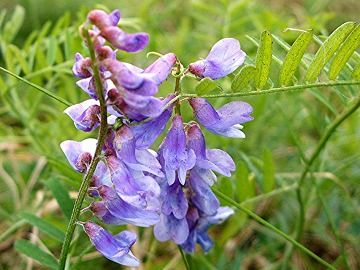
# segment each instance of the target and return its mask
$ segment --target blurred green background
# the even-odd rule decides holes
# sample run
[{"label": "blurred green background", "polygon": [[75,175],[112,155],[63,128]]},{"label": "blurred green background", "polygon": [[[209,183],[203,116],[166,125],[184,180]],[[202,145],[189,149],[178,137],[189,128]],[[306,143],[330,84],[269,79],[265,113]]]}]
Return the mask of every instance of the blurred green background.
[{"label": "blurred green background", "polygon": [[[57,1],[35,0],[14,1],[2,0],[0,4],[0,65],[59,95],[74,104],[87,97],[76,85],[71,73],[74,52],[79,51],[87,55],[77,31],[90,9],[102,7],[109,10],[120,8],[123,18],[119,24],[128,31],[145,31],[151,33],[150,45],[145,51],[135,55],[121,54],[120,58],[142,67],[152,62],[155,56],[146,57],[147,51],[174,52],[184,65],[206,56],[213,43],[223,37],[236,37],[249,56],[248,62],[254,59],[257,48],[246,36],[258,39],[265,28],[291,45],[298,35],[296,31],[282,31],[287,28],[312,29],[318,36],[326,36],[342,23],[360,18],[360,2],[355,0],[315,0],[294,1],[276,0],[262,1],[240,0],[181,0],[165,1],[155,0],[131,1]],[[17,253],[13,243],[18,239],[28,239],[44,250],[49,249],[58,257],[61,243],[28,224],[21,216],[25,212],[36,214],[63,231],[66,227],[66,221],[48,183],[57,180],[75,197],[82,177],[70,169],[59,147],[59,143],[66,139],[80,140],[90,135],[75,130],[72,122],[62,113],[64,106],[13,78],[0,74],[0,269],[45,269],[35,262]],[[283,94],[243,98],[254,107],[254,121],[245,125],[246,140],[223,139],[206,132],[208,148],[220,148],[229,152],[237,164],[237,171],[230,180],[219,178],[218,188],[239,202],[247,201],[246,206],[285,232],[291,234],[294,230],[298,208],[294,188],[304,168],[301,155],[310,156],[329,123],[347,107],[350,100],[359,94],[359,87],[344,87]],[[339,269],[360,269],[360,221],[359,217],[360,173],[360,115],[357,111],[339,127],[316,162],[311,177],[306,178],[305,187],[307,214],[305,233],[300,242]],[[193,257],[194,269],[280,269],[286,246],[284,241],[239,211],[225,223],[210,230],[216,246],[208,255],[199,250]],[[139,230],[141,236],[133,251],[144,261],[141,269],[184,269],[176,245],[154,241],[151,229]],[[74,269],[121,269],[121,267],[101,257],[91,246],[85,235],[79,230],[72,250]],[[323,269],[318,264],[302,253],[296,251],[286,269]],[[162,87],[160,95],[173,91],[173,80],[169,79]],[[195,82],[185,80],[183,92],[194,93]],[[182,109],[187,120],[191,120],[191,111],[185,105]],[[225,92],[231,84],[227,78],[220,82]],[[285,53],[278,45],[274,47],[278,56],[283,58]],[[211,101],[216,107],[230,100],[218,99]],[[265,177],[275,180],[270,187],[265,184]],[[278,73],[278,67],[272,66],[272,73]],[[311,53],[317,50],[315,45],[310,48]],[[15,9],[17,5],[24,7]]]}]

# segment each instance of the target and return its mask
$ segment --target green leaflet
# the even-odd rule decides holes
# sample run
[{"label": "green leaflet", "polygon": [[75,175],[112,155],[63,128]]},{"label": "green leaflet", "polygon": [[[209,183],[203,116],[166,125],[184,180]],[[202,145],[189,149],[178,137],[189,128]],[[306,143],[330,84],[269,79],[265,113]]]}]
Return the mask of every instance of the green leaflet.
[{"label": "green leaflet", "polygon": [[360,26],[358,23],[355,28],[345,40],[335,56],[332,62],[331,63],[329,73],[329,77],[331,80],[335,80],[339,74],[341,70],[354,52],[360,45]]},{"label": "green leaflet", "polygon": [[309,44],[312,39],[313,34],[312,31],[308,31],[310,32],[304,32],[297,38],[287,54],[284,60],[283,65],[280,71],[279,80],[280,85],[282,85],[286,86],[290,85],[292,78],[296,71],[307,48]]},{"label": "green leaflet", "polygon": [[15,250],[39,262],[43,265],[55,270],[58,268],[58,263],[56,259],[50,254],[44,251],[37,246],[26,240],[17,240],[15,243]]},{"label": "green leaflet", "polygon": [[70,197],[67,189],[60,183],[59,179],[52,179],[48,181],[47,180],[46,184],[49,188],[57,201],[62,211],[67,218],[70,219],[73,207],[74,202],[73,201]]},{"label": "green leaflet", "polygon": [[216,88],[217,85],[216,82],[211,79],[207,77],[205,79],[204,77],[196,87],[195,92],[200,96],[205,94],[211,91]]},{"label": "green leaflet", "polygon": [[244,66],[240,71],[235,77],[232,82],[231,87],[232,91],[234,92],[238,92],[243,90],[247,88],[247,87],[254,78],[255,76],[256,71],[256,67],[252,65],[247,65],[249,66]]},{"label": "green leaflet", "polygon": [[355,80],[360,80],[360,64],[358,64],[354,69],[352,74],[352,78]]},{"label": "green leaflet", "polygon": [[28,64],[25,59],[26,59],[24,54],[19,48],[14,45],[11,44],[6,48],[10,51],[8,52],[13,52],[9,55],[12,55],[14,60],[15,58],[17,61],[24,73],[26,75],[30,73],[30,68],[28,65]]},{"label": "green leaflet", "polygon": [[249,172],[244,162],[242,160],[238,166],[238,168],[236,174],[235,184],[236,198],[239,202],[242,202],[249,198],[252,198],[255,194],[255,187],[254,183],[253,178],[249,177]]},{"label": "green leaflet", "polygon": [[264,151],[263,156],[263,187],[264,193],[267,193],[273,190],[275,185],[275,166],[271,151],[270,150],[266,148]]},{"label": "green leaflet", "polygon": [[4,40],[9,43],[13,41],[23,23],[25,16],[25,10],[22,6],[18,5],[17,4],[11,18],[4,26],[2,35]]},{"label": "green leaflet", "polygon": [[343,43],[345,39],[354,28],[355,28],[356,24],[355,22],[346,22],[340,26],[326,39],[322,45],[318,50],[315,56],[310,64],[305,77],[305,81],[310,82],[314,82],[320,74],[321,71],[333,55]]},{"label": "green leaflet", "polygon": [[255,85],[257,89],[262,89],[266,86],[269,76],[272,57],[272,37],[269,31],[264,31],[261,35],[260,44],[257,51],[256,60],[256,68],[255,81]]},{"label": "green leaflet", "polygon": [[29,223],[33,226],[38,228],[43,232],[47,234],[57,240],[61,242],[64,240],[64,233],[59,229],[50,223],[30,213],[23,213],[19,214],[19,217],[23,219]]},{"label": "green leaflet", "polygon": [[47,63],[50,67],[51,66],[54,64],[58,47],[57,41],[56,38],[55,38],[51,36],[47,41],[48,43],[47,53],[46,57],[47,59]]}]

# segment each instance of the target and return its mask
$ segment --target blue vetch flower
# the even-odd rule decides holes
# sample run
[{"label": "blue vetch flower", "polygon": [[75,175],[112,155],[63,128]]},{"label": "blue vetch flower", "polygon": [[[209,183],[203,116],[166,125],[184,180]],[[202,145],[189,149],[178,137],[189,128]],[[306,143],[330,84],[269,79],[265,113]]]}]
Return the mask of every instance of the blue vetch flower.
[{"label": "blue vetch flower", "polygon": [[153,95],[158,92],[158,87],[163,81],[167,79],[176,61],[176,57],[174,53],[169,53],[162,56],[144,70],[130,64],[121,62],[113,59],[107,59],[103,61],[103,65],[112,73],[111,77],[115,85],[128,91],[134,94],[149,96]]},{"label": "blue vetch flower", "polygon": [[[155,141],[165,128],[168,121],[170,119],[173,107],[173,104],[172,104],[167,108],[157,117],[151,120],[144,123],[138,124],[130,127],[134,135],[136,143],[136,148],[139,149],[149,148]],[[165,100],[166,104],[173,98],[173,95],[169,95]]]},{"label": "blue vetch flower", "polygon": [[60,145],[61,148],[69,162],[72,167],[77,171],[82,173],[86,171],[90,163],[95,152],[96,147],[97,143],[97,139],[89,138],[80,142],[69,140],[63,141]]},{"label": "blue vetch flower", "polygon": [[175,181],[177,175],[179,182],[183,185],[185,182],[187,171],[194,167],[196,161],[196,157],[194,152],[192,149],[188,149],[186,145],[186,137],[181,116],[176,115],[173,119],[172,125],[159,149],[159,159],[164,171],[169,185],[172,185]]},{"label": "blue vetch flower", "polygon": [[160,220],[154,227],[154,234],[157,240],[164,242],[165,241],[172,240],[177,244],[181,244],[185,242],[188,237],[189,233],[189,228],[187,223],[186,218],[178,219],[172,214],[168,215],[162,214],[160,216]]},{"label": "blue vetch flower", "polygon": [[95,129],[99,126],[100,122],[100,109],[99,102],[93,99],[89,99],[82,102],[78,104],[73,105],[67,108],[64,112],[73,120],[75,125],[77,129],[87,132],[89,132]]},{"label": "blue vetch flower", "polygon": [[132,53],[138,52],[144,49],[148,45],[149,41],[149,36],[146,32],[131,33],[127,33],[117,27],[113,26],[109,26],[101,30],[101,35],[115,47],[121,50]]},{"label": "blue vetch flower", "polygon": [[213,107],[206,99],[202,98],[191,98],[189,102],[199,123],[203,125],[207,129],[212,132],[216,134],[228,137],[241,138],[245,138],[245,134],[240,130],[243,127],[239,124],[242,124],[250,121],[254,119],[251,115],[253,109],[248,103],[239,101],[234,101],[226,104],[220,108],[216,110]]},{"label": "blue vetch flower", "polygon": [[165,180],[163,184],[162,182],[162,190],[161,194],[162,204],[161,210],[163,214],[167,215],[173,214],[175,218],[180,219],[184,218],[185,217],[188,210],[188,202],[185,194],[182,189],[182,187],[179,183],[179,181],[175,181],[172,185],[169,186],[167,182]]},{"label": "blue vetch flower", "polygon": [[121,15],[119,10],[116,9],[109,14],[102,10],[93,10],[89,12],[88,16],[87,16],[89,21],[96,26],[100,30],[110,26],[117,26],[120,19]]},{"label": "blue vetch flower", "polygon": [[120,11],[116,10],[109,14],[101,10],[92,10],[88,15],[88,20],[97,27],[101,35],[107,40],[115,47],[122,50],[129,52],[137,52],[145,48],[149,41],[149,35],[143,32],[130,34],[124,31],[117,27],[117,25],[120,19]]},{"label": "blue vetch flower", "polygon": [[119,159],[126,164],[129,169],[136,171],[140,171],[149,173],[161,177],[165,176],[161,170],[161,166],[157,159],[157,155],[156,152],[151,151],[148,149],[137,149],[136,146],[135,138],[130,127],[123,125],[120,129],[115,132],[113,143],[114,149]]},{"label": "blue vetch flower", "polygon": [[197,176],[206,182],[210,187],[216,180],[216,175],[211,171],[214,171],[228,177],[231,176],[231,172],[236,169],[235,163],[229,154],[222,150],[218,149],[206,149],[205,140],[204,136],[200,128],[197,123],[191,123],[186,127],[187,143],[188,147],[194,150],[197,159],[196,164],[192,171],[197,174]]},{"label": "blue vetch flower", "polygon": [[199,60],[189,65],[189,71],[195,75],[202,78],[207,77],[215,80],[226,76],[236,70],[240,66],[245,62],[246,54],[241,49],[239,41],[233,38],[225,38],[220,40],[214,45],[206,58],[202,60]]},{"label": "blue vetch flower", "polygon": [[80,53],[76,53],[75,56],[75,62],[72,69],[74,75],[79,78],[87,78],[92,76],[91,59],[88,57],[84,58]]},{"label": "blue vetch flower", "polygon": [[191,170],[188,183],[189,183],[191,192],[191,203],[196,206],[198,210],[207,215],[214,215],[219,207],[220,203],[208,184],[204,181],[200,177],[196,170]]},{"label": "blue vetch flower", "polygon": [[187,218],[187,222],[189,226],[189,235],[185,242],[181,246],[186,252],[190,253],[194,252],[196,243],[199,243],[205,252],[207,252],[213,247],[213,243],[207,232],[210,225],[219,224],[221,223],[234,213],[233,209],[226,207],[219,207],[214,215],[207,216],[203,214],[194,207],[188,210]]},{"label": "blue vetch flower", "polygon": [[159,203],[160,189],[159,185],[153,177],[139,173],[134,176],[134,173],[131,173],[125,165],[120,160],[112,156],[107,158],[108,166],[110,170],[111,180],[118,195],[127,202],[137,207],[145,209],[157,211],[159,209],[160,201]]},{"label": "blue vetch flower", "polygon": [[130,249],[136,241],[137,237],[135,233],[128,231],[123,231],[116,235],[113,235],[101,227],[91,222],[87,222],[82,225],[84,230],[89,237],[92,243],[101,254],[110,260],[120,264],[133,267],[137,267],[140,265],[140,261],[134,256]]},{"label": "blue vetch flower", "polygon": [[159,222],[159,214],[154,210],[143,209],[135,206],[122,199],[113,188],[106,186],[102,186],[97,189],[104,202],[106,207],[111,214],[112,215],[123,222],[126,223],[132,224],[137,226],[146,227],[153,225]]}]

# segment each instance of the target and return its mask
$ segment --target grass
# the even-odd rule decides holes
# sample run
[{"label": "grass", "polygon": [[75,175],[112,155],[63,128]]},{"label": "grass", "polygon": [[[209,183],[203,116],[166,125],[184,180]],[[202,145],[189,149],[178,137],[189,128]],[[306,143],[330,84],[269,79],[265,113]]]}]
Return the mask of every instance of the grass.
[{"label": "grass", "polygon": [[[220,148],[229,152],[237,164],[237,171],[230,180],[220,178],[216,186],[224,205],[232,205],[244,207],[292,238],[296,238],[299,208],[297,193],[301,181],[301,204],[304,209],[302,234],[296,240],[308,250],[337,269],[359,269],[359,187],[360,171],[359,167],[360,115],[358,111],[341,118],[359,96],[359,86],[336,81],[317,85],[300,87],[303,91],[268,90],[236,93],[236,98],[230,91],[230,79],[223,79],[220,83],[221,88],[207,94],[214,105],[219,106],[228,101],[241,99],[253,105],[255,120],[245,126],[246,140],[223,139],[206,132],[207,143],[210,148]],[[82,178],[70,169],[59,147],[60,141],[71,138],[78,141],[90,135],[74,130],[73,124],[62,112],[66,103],[76,103],[87,98],[76,86],[70,71],[73,55],[77,51],[87,54],[77,33],[77,28],[92,4],[85,8],[85,2],[69,1],[55,8],[48,7],[48,2],[22,1],[26,8],[25,22],[12,40],[4,39],[5,23],[11,19],[13,1],[5,1],[7,14],[0,28],[0,65],[45,90],[53,97],[47,96],[25,83],[1,72],[0,81],[0,269],[42,269],[37,262],[19,255],[13,247],[17,239],[28,239],[43,250],[52,252],[58,258],[62,244],[22,220],[20,213],[29,212],[43,218],[65,233],[67,220],[46,182],[56,179],[75,199]],[[286,27],[305,29],[313,28],[316,34],[327,35],[342,22],[352,19],[360,9],[359,4],[351,0],[345,1],[355,6],[349,13],[342,1],[303,1],[303,5],[286,1],[285,7],[278,1],[170,1],[144,0],[130,6],[123,2],[117,4],[126,18],[122,25],[129,31],[143,30],[151,34],[151,42],[147,51],[134,55],[123,55],[123,59],[144,66],[154,60],[145,58],[148,51],[175,52],[185,65],[204,56],[215,40],[225,36],[237,37],[250,58],[254,59],[257,48],[245,35],[258,39],[265,28],[292,45],[297,35],[293,32],[281,32]],[[294,249],[261,223],[255,222],[239,211],[224,224],[210,230],[216,246],[208,255],[200,251],[186,260],[187,266],[196,269],[318,269],[323,266],[307,254]],[[151,229],[139,229],[140,240],[135,247],[134,253],[142,259],[144,269],[185,269],[177,245],[154,242]],[[97,254],[80,230],[75,229],[74,243],[70,247],[74,269],[119,269],[118,265],[112,263]],[[360,63],[355,54],[341,74],[342,81],[351,81],[351,69]],[[273,166],[274,185],[270,189],[264,182],[264,176],[269,168],[269,158]],[[184,93],[194,94],[195,83],[185,80],[183,84]],[[191,110],[185,104],[182,111],[186,119],[191,120]],[[164,93],[175,84],[171,78],[162,88]],[[274,46],[280,61],[285,55],[281,48]],[[278,67],[275,61],[270,69],[272,79]],[[116,4],[105,1],[101,3],[112,9]],[[326,147],[317,151],[326,137]],[[317,47],[313,44],[308,50],[313,53]],[[296,77],[305,73],[302,67]],[[339,119],[343,121],[331,129]],[[44,25],[49,18],[51,26]],[[266,150],[271,154],[264,158]],[[62,16],[66,10],[70,14]]]}]

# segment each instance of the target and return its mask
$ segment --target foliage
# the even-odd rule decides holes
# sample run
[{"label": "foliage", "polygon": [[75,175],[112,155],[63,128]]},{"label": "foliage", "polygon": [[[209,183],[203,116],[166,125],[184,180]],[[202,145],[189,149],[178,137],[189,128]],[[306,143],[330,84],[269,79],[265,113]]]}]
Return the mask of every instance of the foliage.
[{"label": "foliage", "polygon": [[[295,237],[300,223],[304,232],[297,235],[300,243],[337,268],[356,269],[360,267],[358,242],[359,188],[357,183],[360,176],[358,147],[360,134],[359,112],[352,113],[359,101],[360,57],[358,53],[360,26],[354,22],[337,22],[336,30],[323,9],[326,1],[305,1],[305,10],[313,2],[318,2],[319,14],[313,14],[302,11],[301,15],[306,18],[299,22],[288,13],[284,15],[253,1],[165,1],[143,0],[131,7],[121,7],[126,13],[138,17],[125,20],[123,27],[136,31],[140,25],[152,35],[149,51],[173,52],[186,62],[194,61],[189,57],[199,54],[204,56],[212,44],[221,37],[233,36],[239,39],[248,56],[246,65],[234,73],[234,77],[215,82],[205,78],[197,84],[187,81],[183,81],[184,98],[196,95],[209,97],[216,107],[232,97],[242,97],[255,107],[255,120],[246,127],[248,137],[245,141],[225,140],[208,134],[207,143],[214,148],[225,148],[237,162],[237,171],[230,181],[221,178],[216,190],[227,196],[223,204],[233,203],[255,213],[289,236]],[[18,6],[12,11],[0,10],[0,65],[24,80],[3,74],[0,78],[0,152],[0,269],[20,269],[41,263],[55,270],[61,246],[61,242],[81,178],[68,167],[58,145],[65,138],[84,139],[84,135],[75,131],[71,122],[62,112],[65,107],[59,100],[73,104],[85,98],[77,89],[71,75],[74,52],[84,52],[77,30],[87,11],[66,13],[57,20],[45,23],[32,32],[19,34],[29,21],[24,8]],[[221,228],[213,232],[217,247],[209,254],[197,253],[186,261],[194,269],[251,269],[319,269],[319,264],[304,253],[297,251],[271,231],[239,211]],[[151,231],[143,230],[141,242],[134,250],[143,260],[145,269],[182,269],[181,255],[175,246],[155,243]],[[78,230],[72,249],[74,269],[116,269],[117,265],[110,263],[96,253]],[[127,55],[123,61],[133,60],[144,66],[143,56]],[[14,252],[23,253],[35,260],[13,260]],[[305,214],[301,223],[298,203]],[[185,119],[189,111],[184,110]]]}]

